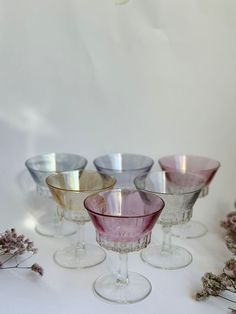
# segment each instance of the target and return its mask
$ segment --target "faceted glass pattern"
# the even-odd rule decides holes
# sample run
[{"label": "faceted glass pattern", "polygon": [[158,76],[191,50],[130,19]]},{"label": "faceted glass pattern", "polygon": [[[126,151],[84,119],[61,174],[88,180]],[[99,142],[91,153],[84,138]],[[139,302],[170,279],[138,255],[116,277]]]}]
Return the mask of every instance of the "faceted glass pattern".
[{"label": "faceted glass pattern", "polygon": [[197,199],[202,187],[203,183],[202,177],[192,174],[187,173],[171,172],[167,172],[162,171],[158,172],[152,172],[146,175],[139,176],[134,180],[135,184],[138,189],[156,193],[159,196],[163,199],[166,205],[163,211],[159,220],[160,224],[173,226],[172,225],[183,223],[187,221],[191,218],[193,205]]}]

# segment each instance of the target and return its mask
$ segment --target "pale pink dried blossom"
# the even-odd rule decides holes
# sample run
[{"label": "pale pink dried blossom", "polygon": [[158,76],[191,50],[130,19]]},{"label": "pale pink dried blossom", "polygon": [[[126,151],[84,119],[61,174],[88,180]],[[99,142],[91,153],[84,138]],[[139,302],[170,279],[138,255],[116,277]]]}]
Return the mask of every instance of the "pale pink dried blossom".
[{"label": "pale pink dried blossom", "polygon": [[[35,263],[31,266],[21,266],[24,262],[37,253],[37,249],[34,247],[34,243],[23,235],[17,235],[17,234],[14,228],[6,231],[0,235],[0,269],[8,269],[12,268],[25,269],[30,269],[35,272],[42,276],[44,272],[42,267]],[[17,257],[21,256],[20,261],[17,261]],[[14,265],[12,265],[12,260],[16,261]]]},{"label": "pale pink dried blossom", "polygon": [[14,228],[7,230],[1,235],[0,236],[0,255],[6,254],[21,255],[25,253],[26,252],[30,252],[35,253],[38,251],[37,250],[34,246],[33,242],[31,241],[23,235],[17,235],[17,234]]},{"label": "pale pink dried blossom", "polygon": [[[221,292],[226,291],[236,294],[236,261],[235,256],[229,260],[225,262],[225,267],[224,265],[223,272],[219,275],[215,275],[211,273],[206,273],[202,278],[203,289],[195,295],[196,300],[202,300],[207,298],[210,296],[217,296],[228,300],[236,303],[236,301],[227,298],[221,295]],[[226,220],[221,222],[221,226],[226,229],[225,243],[228,249],[236,256],[236,211],[232,211],[227,215]],[[236,310],[232,309],[232,313],[236,313]]]},{"label": "pale pink dried blossom", "polygon": [[43,268],[39,265],[36,263],[35,263],[31,266],[31,270],[37,273],[42,276],[43,276],[44,272]]}]

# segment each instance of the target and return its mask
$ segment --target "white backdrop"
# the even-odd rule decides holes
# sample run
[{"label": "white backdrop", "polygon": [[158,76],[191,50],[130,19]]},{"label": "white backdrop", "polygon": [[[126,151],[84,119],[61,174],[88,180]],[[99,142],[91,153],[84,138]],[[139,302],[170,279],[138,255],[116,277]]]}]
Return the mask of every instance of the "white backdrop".
[{"label": "white backdrop", "polygon": [[[131,0],[125,5],[116,5],[113,0],[0,0],[0,136],[1,152],[0,163],[2,202],[6,205],[16,176],[24,167],[24,160],[31,156],[43,152],[59,151],[79,153],[88,158],[90,165],[94,157],[109,152],[135,152],[152,156],[156,160],[163,155],[175,153],[188,153],[208,156],[219,160],[222,165],[213,182],[208,200],[212,210],[204,216],[216,224],[232,206],[236,193],[235,103],[236,99],[236,0]],[[8,227],[9,218],[6,214],[2,221],[2,228]]]},{"label": "white backdrop", "polygon": [[0,0],[0,111],[2,151],[9,162],[15,161],[16,149],[21,163],[28,157],[37,153],[53,151],[69,151],[82,153],[91,161],[97,155],[113,151],[146,153],[156,159],[162,155],[176,153],[189,153],[209,156],[221,161],[222,165],[219,175],[227,184],[221,185],[221,199],[225,195],[232,203],[236,179],[235,119],[236,79],[236,4],[233,0],[132,0],[125,5],[115,5],[113,0],[90,1],[86,0],[44,0],[38,1],[20,0]]}]

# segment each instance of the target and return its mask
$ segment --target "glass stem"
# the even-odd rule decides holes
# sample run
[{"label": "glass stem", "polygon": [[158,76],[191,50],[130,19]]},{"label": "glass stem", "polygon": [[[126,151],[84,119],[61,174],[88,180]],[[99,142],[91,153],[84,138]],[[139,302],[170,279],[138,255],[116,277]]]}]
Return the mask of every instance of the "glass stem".
[{"label": "glass stem", "polygon": [[171,254],[172,247],[171,234],[171,227],[169,226],[164,226],[163,224],[162,228],[163,234],[163,239],[162,243],[161,252],[163,254]]},{"label": "glass stem", "polygon": [[125,286],[128,285],[129,280],[128,275],[128,257],[127,253],[119,253],[119,257],[120,263],[118,272],[117,277],[116,284]]},{"label": "glass stem", "polygon": [[56,207],[56,210],[54,214],[54,221],[55,233],[55,237],[58,237],[59,238],[63,236],[62,231],[62,221],[63,217],[62,212],[64,211],[58,207]]},{"label": "glass stem", "polygon": [[85,237],[84,228],[84,223],[78,222],[77,224],[78,228],[77,237],[77,241],[75,247],[75,255],[81,254],[83,252],[85,253],[86,246],[85,245],[85,239],[84,241]]}]

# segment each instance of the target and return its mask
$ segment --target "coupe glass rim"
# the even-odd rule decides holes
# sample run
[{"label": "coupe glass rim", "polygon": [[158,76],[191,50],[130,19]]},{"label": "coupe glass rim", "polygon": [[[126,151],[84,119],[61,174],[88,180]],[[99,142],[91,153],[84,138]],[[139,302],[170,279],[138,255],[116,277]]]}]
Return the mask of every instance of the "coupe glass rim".
[{"label": "coupe glass rim", "polygon": [[[198,191],[203,189],[205,185],[204,180],[202,180],[202,183],[198,185],[198,187],[185,192],[177,193],[166,192],[152,191],[148,189],[143,188],[139,188],[137,184],[141,179],[141,178],[148,177],[153,174],[156,173],[171,173],[175,174],[178,173],[178,174],[182,172],[176,171],[152,171],[154,172],[150,172],[147,174],[143,174],[138,176],[134,179],[134,183],[137,189],[145,192],[145,191],[160,195],[185,195],[197,192]],[[203,179],[203,177],[195,173],[190,172],[181,173],[184,174],[182,175],[188,174],[200,178],[198,179]]]},{"label": "coupe glass rim", "polygon": [[[61,191],[77,193],[88,192],[94,192],[94,193],[110,189],[111,188],[116,184],[116,180],[115,177],[102,172],[90,170],[86,170],[80,169],[78,170],[74,169],[76,170],[67,171],[63,171],[59,173],[52,174],[47,177],[46,180],[47,185],[53,189],[59,190]],[[48,182],[49,179],[55,176],[68,174],[76,171],[88,173],[94,173],[101,174],[107,177],[111,178],[111,184],[103,188],[97,189],[92,189],[94,190],[88,189],[67,189],[56,186],[53,185]]]},{"label": "coupe glass rim", "polygon": [[[208,157],[199,155],[187,154],[174,154],[172,155],[167,155],[162,157],[158,159],[159,164],[161,165],[161,161],[163,161],[165,159],[169,158],[184,157],[184,156],[188,158],[194,158],[198,159],[207,160],[215,163],[216,166],[213,166],[206,169],[202,169],[201,171],[207,171],[218,170],[216,169],[220,168],[221,164],[218,160]],[[177,169],[175,168],[173,167],[173,169]]]},{"label": "coupe glass rim", "polygon": [[[106,214],[104,214],[96,212],[89,208],[88,207],[86,204],[87,200],[88,199],[97,195],[103,194],[101,193],[104,192],[106,191],[103,191],[100,193],[95,193],[86,197],[84,201],[84,206],[88,212],[98,216],[114,218],[118,219],[137,218],[142,218],[152,216],[159,212],[160,211],[165,207],[165,203],[164,200],[153,192],[148,191],[144,191],[133,189],[125,189],[126,191],[135,192],[139,192],[139,191],[154,195],[154,196],[158,197],[161,202],[161,207],[157,210],[151,213],[142,215],[130,215],[124,216],[126,215],[121,216]],[[121,189],[113,189],[109,191],[112,192],[118,192],[123,190]]]},{"label": "coupe glass rim", "polygon": [[[44,173],[50,173],[54,174],[55,172],[56,171],[44,170],[36,169],[30,165],[30,162],[35,161],[33,160],[39,159],[45,156],[48,156],[52,154],[63,156],[64,154],[65,158],[67,156],[79,157],[84,163],[84,167],[86,166],[88,162],[86,158],[84,156],[77,154],[72,153],[54,152],[50,152],[52,153],[48,153],[36,155],[27,159],[25,162],[25,167],[35,172]],[[76,167],[74,170],[81,169],[77,167]]]},{"label": "coupe glass rim", "polygon": [[[154,160],[150,157],[145,155],[132,153],[120,153],[116,152],[118,153],[111,153],[103,155],[97,157],[92,161],[96,168],[96,164],[100,169],[107,170],[114,172],[114,173],[129,172],[140,170],[144,170],[148,167],[149,167],[153,166],[154,162]],[[99,165],[97,161],[102,158],[107,157],[114,156],[117,155],[132,157],[143,157],[147,159],[148,161],[148,165],[146,166],[139,167],[127,169],[121,169],[121,170],[110,167],[106,167]]]}]

